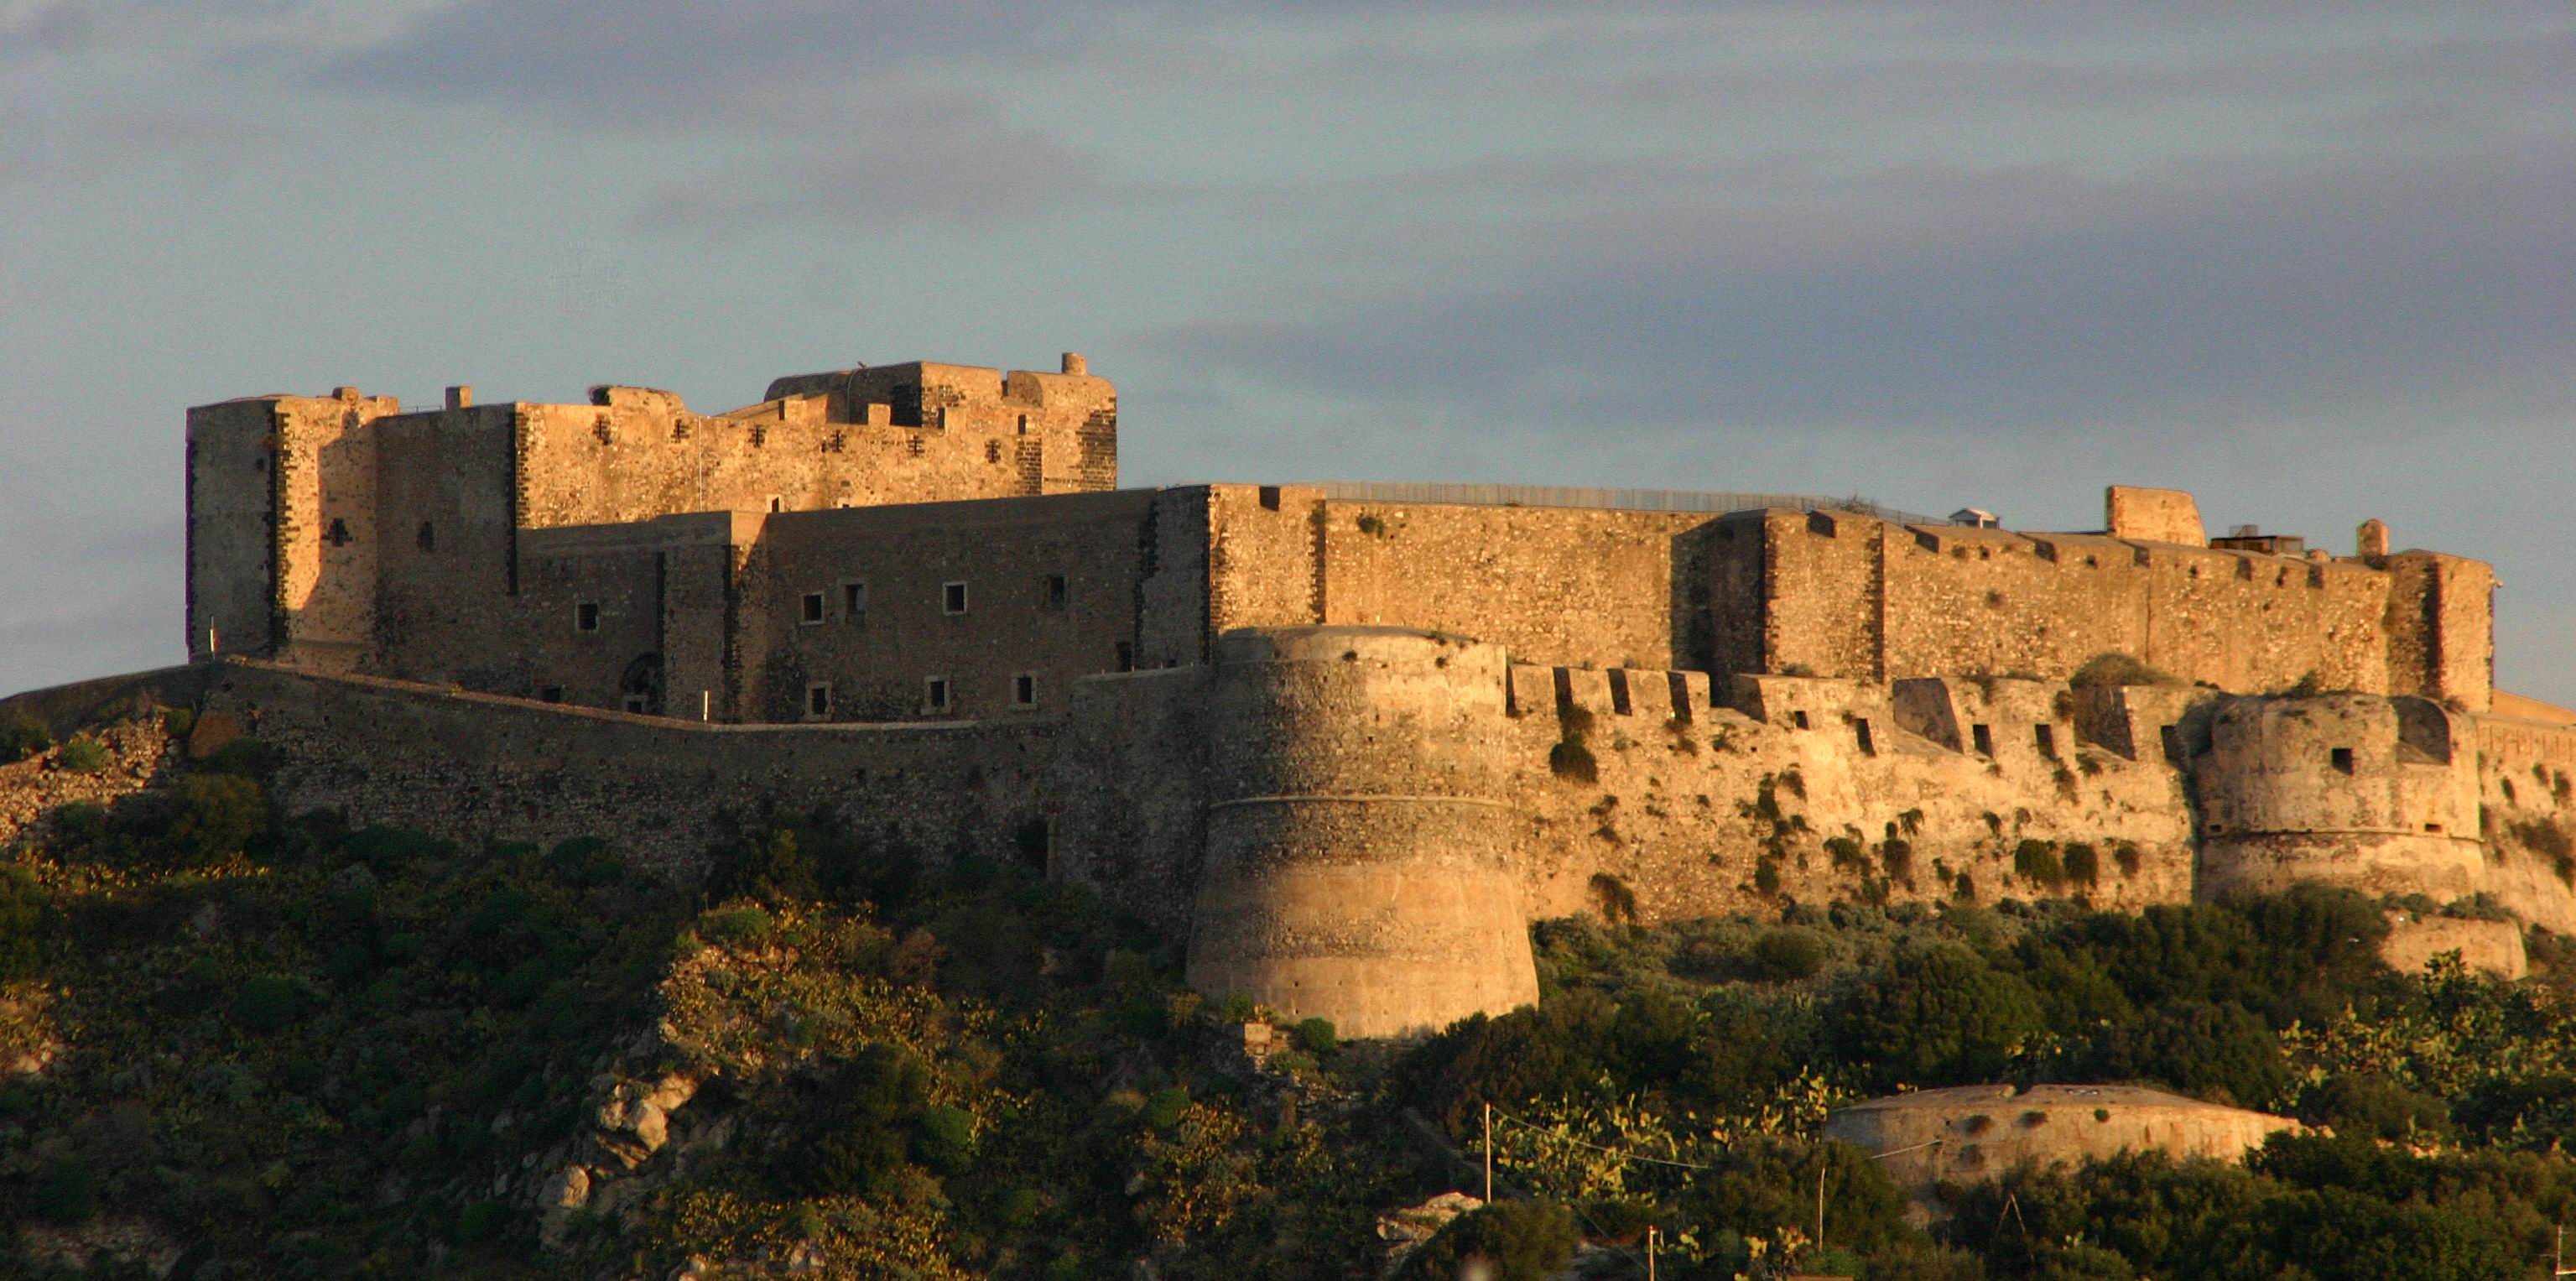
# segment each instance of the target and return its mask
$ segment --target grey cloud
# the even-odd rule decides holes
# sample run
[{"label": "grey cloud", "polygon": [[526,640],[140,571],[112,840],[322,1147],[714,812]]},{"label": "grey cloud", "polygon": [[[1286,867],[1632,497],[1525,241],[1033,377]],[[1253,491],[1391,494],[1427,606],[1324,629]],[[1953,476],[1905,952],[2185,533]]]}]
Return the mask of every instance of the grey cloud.
[{"label": "grey cloud", "polygon": [[271,20],[305,10],[308,0],[52,0],[48,3],[0,6],[0,62],[43,55],[74,56],[104,48],[155,43],[230,24]]},{"label": "grey cloud", "polygon": [[955,224],[1024,217],[1102,189],[1098,165],[1042,131],[1008,126],[977,102],[924,95],[881,104],[818,140],[788,148],[775,158],[730,172],[662,185],[647,198],[639,219],[651,229],[719,230],[781,220],[806,219],[876,228],[926,222]]},{"label": "grey cloud", "polygon": [[1904,422],[1993,432],[2122,419],[2225,425],[2247,417],[2421,395],[2497,411],[2567,403],[2576,312],[2576,247],[2559,212],[2576,193],[2576,156],[2553,154],[2296,174],[2234,167],[2115,186],[2042,171],[1991,184],[1974,174],[1933,170],[1728,199],[1721,192],[1587,211],[1500,231],[1412,292],[1287,301],[1273,318],[1219,322],[1165,334],[1165,349],[1279,390],[1477,407],[1482,413],[1533,420],[1786,424]]}]

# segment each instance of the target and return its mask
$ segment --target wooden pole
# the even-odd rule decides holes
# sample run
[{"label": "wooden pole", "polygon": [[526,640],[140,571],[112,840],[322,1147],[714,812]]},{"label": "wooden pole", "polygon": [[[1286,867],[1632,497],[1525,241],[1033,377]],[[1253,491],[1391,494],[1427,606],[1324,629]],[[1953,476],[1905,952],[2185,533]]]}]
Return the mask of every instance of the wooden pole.
[{"label": "wooden pole", "polygon": [[1647,1281],[1656,1281],[1656,1249],[1658,1229],[1655,1225],[1649,1225],[1646,1232],[1647,1258],[1648,1269],[1647,1274]]},{"label": "wooden pole", "polygon": [[1493,1199],[1492,1176],[1492,1109],[1489,1101],[1483,1105],[1483,1146],[1484,1182],[1483,1199],[1489,1205]]}]

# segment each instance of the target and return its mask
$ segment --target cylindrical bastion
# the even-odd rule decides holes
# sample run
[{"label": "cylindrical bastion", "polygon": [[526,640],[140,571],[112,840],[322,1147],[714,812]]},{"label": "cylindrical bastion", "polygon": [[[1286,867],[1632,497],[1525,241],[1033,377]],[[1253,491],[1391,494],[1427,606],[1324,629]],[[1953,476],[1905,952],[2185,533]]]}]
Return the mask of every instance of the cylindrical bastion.
[{"label": "cylindrical bastion", "polygon": [[1941,1183],[1964,1184],[1994,1179],[2025,1163],[2038,1167],[2112,1157],[2126,1150],[2236,1161],[2276,1132],[2301,1128],[2293,1119],[2193,1099],[2139,1086],[2042,1084],[2023,1087],[1997,1084],[1933,1089],[1867,1101],[1834,1111],[1823,1126],[1826,1137],[1854,1144],[1881,1158],[1894,1184],[1927,1204]]},{"label": "cylindrical bastion", "polygon": [[1309,627],[1231,631],[1217,642],[1207,724],[1225,728],[1209,743],[1206,841],[1188,955],[1191,986],[1215,998],[1243,993],[1288,1018],[1325,1017],[1345,1036],[1372,1037],[1431,1031],[1474,1013],[1501,1013],[1538,999],[1519,882],[1506,864],[1515,813],[1502,799],[1506,656],[1498,646],[1391,627]]}]

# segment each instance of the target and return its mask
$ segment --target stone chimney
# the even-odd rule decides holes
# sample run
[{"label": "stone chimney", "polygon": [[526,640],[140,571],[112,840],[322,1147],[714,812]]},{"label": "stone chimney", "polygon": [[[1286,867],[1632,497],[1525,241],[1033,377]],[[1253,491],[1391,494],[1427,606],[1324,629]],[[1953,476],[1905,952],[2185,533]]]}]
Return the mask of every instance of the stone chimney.
[{"label": "stone chimney", "polygon": [[2361,559],[2374,561],[2386,558],[2389,554],[2389,529],[2385,522],[2374,518],[2365,521],[2357,528],[2357,554]]},{"label": "stone chimney", "polygon": [[1061,358],[1061,373],[1068,375],[1086,375],[1088,370],[1086,357],[1078,353],[1064,352]]},{"label": "stone chimney", "polygon": [[473,389],[466,385],[453,385],[445,388],[445,408],[451,411],[464,409],[473,406]]}]

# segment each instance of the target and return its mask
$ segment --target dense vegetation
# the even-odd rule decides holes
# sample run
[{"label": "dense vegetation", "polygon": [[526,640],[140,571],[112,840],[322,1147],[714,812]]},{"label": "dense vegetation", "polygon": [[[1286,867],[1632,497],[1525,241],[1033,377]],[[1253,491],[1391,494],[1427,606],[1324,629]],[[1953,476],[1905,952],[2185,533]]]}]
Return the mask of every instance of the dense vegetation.
[{"label": "dense vegetation", "polygon": [[[2447,968],[2400,976],[2379,964],[2380,905],[2324,890],[2118,916],[2071,904],[1821,909],[1648,928],[1575,919],[1538,928],[1543,1003],[1406,1046],[1341,1044],[1317,1022],[1259,1061],[1242,1052],[1248,1002],[1206,1002],[1181,987],[1176,941],[1016,864],[939,864],[812,816],[750,817],[694,886],[647,877],[602,842],[468,848],[328,816],[273,813],[259,747],[241,742],[163,789],[104,808],[73,806],[0,877],[0,1205],[31,1268],[135,1276],[153,1256],[176,1276],[666,1276],[696,1258],[705,1276],[1120,1277],[1148,1257],[1161,1278],[1376,1276],[1388,1259],[1378,1217],[1474,1180],[1486,1104],[1496,1107],[1497,1205],[1457,1218],[1403,1262],[1406,1276],[1447,1277],[1472,1254],[1505,1277],[1639,1275],[1650,1230],[1662,1278],[1843,1271],[1870,1277],[2492,1278],[2528,1275],[2576,1200],[2576,1015],[2555,977],[2511,985]],[[2246,1166],[2133,1157],[1959,1190],[1954,1215],[1924,1230],[1870,1154],[1816,1137],[1836,1103],[1900,1088],[1988,1081],[2137,1080],[2332,1126],[2335,1135],[2280,1138]],[[563,1206],[558,1171],[592,1170],[586,1205]]]}]

